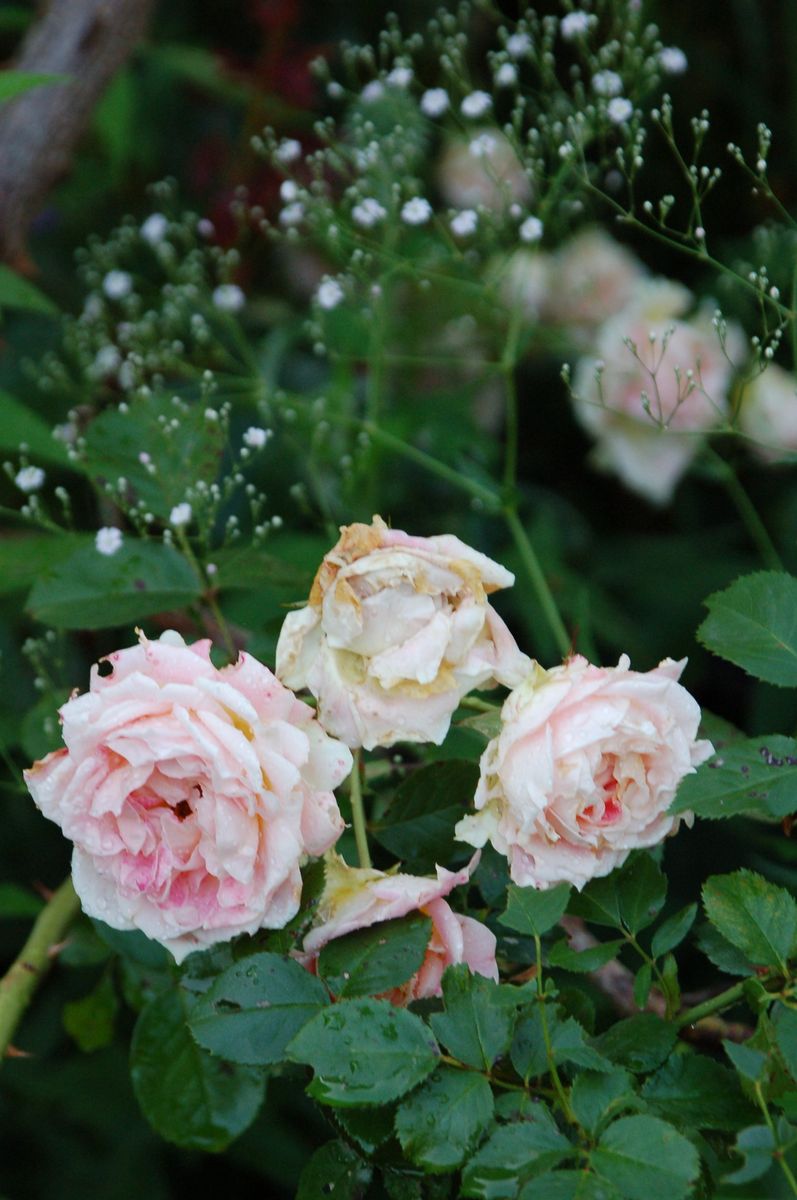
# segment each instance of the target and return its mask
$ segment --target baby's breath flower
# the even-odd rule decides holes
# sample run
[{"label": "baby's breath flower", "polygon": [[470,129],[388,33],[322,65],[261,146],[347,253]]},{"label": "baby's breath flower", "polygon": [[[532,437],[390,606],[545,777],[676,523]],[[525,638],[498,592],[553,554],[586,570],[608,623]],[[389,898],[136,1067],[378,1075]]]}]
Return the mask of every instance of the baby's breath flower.
[{"label": "baby's breath flower", "polygon": [[316,300],[320,307],[325,310],[331,310],[338,306],[344,298],[344,291],[339,281],[333,277],[325,276],[322,280],[316,292]]},{"label": "baby's breath flower", "polygon": [[261,427],[250,426],[243,434],[243,440],[245,445],[250,448],[257,449],[264,447],[268,440],[270,435],[269,431]]},{"label": "baby's breath flower", "polygon": [[107,556],[112,556],[121,548],[123,541],[123,535],[120,529],[116,527],[102,527],[97,532],[95,538],[95,548],[101,554]]},{"label": "baby's breath flower", "polygon": [[380,99],[384,94],[385,89],[383,83],[379,80],[372,80],[362,89],[361,98],[364,102],[369,103]]},{"label": "baby's breath flower", "polygon": [[586,34],[589,30],[591,22],[590,14],[582,11],[573,11],[562,18],[560,25],[560,30],[564,39],[569,41]]},{"label": "baby's breath flower", "polygon": [[31,493],[37,491],[43,486],[46,477],[44,469],[34,466],[27,466],[20,469],[17,473],[14,480],[17,487],[22,491],[26,493]]},{"label": "baby's breath flower", "polygon": [[383,220],[387,214],[386,210],[374,197],[366,197],[352,208],[352,218],[355,224],[363,228],[371,228]]},{"label": "baby's breath flower", "polygon": [[281,183],[280,190],[280,196],[283,201],[287,203],[291,202],[297,199],[299,192],[299,188],[293,180],[287,179]]},{"label": "baby's breath flower", "polygon": [[131,275],[127,272],[117,269],[113,269],[105,275],[102,285],[104,293],[109,299],[118,300],[125,298],[131,293],[133,284]]},{"label": "baby's breath flower", "polygon": [[291,138],[284,138],[278,145],[274,153],[274,157],[282,164],[288,164],[294,162],[301,156],[302,150],[301,144],[297,139]]},{"label": "baby's breath flower", "polygon": [[182,502],[172,508],[169,518],[169,523],[176,528],[185,526],[191,521],[192,515],[192,506],[187,502]]},{"label": "baby's breath flower", "polygon": [[683,50],[677,47],[663,47],[659,54],[659,63],[662,69],[665,73],[674,75],[681,74],[686,71],[688,64],[687,58]]},{"label": "baby's breath flower", "polygon": [[498,87],[507,87],[512,86],[517,82],[518,76],[517,69],[513,63],[505,62],[499,68],[495,75],[495,81]]},{"label": "baby's breath flower", "polygon": [[209,239],[215,235],[215,227],[212,221],[206,218],[200,218],[197,222],[197,232],[203,239]]},{"label": "baby's breath flower", "polygon": [[299,225],[304,218],[305,212],[304,206],[300,201],[295,201],[285,206],[279,213],[279,220],[281,224],[287,227]]},{"label": "baby's breath flower", "polygon": [[413,69],[405,65],[398,65],[391,70],[386,78],[387,83],[392,86],[404,89],[410,85],[414,77]]},{"label": "baby's breath flower", "polygon": [[97,379],[102,379],[116,372],[121,364],[121,353],[114,344],[107,344],[99,349],[89,369],[90,377]]},{"label": "baby's breath flower", "polygon": [[476,211],[472,209],[464,209],[452,218],[450,224],[451,231],[458,237],[466,237],[472,235],[476,231],[478,223],[478,215]]},{"label": "baby's breath flower", "polygon": [[212,293],[212,301],[217,308],[223,311],[232,313],[240,311],[245,305],[245,294],[238,285],[228,283],[217,286]]},{"label": "baby's breath flower", "polygon": [[530,52],[532,48],[532,44],[531,39],[527,33],[523,32],[517,32],[508,38],[506,44],[506,51],[514,58],[521,58],[527,56]]},{"label": "baby's breath flower", "polygon": [[168,221],[164,214],[156,212],[151,214],[146,219],[141,226],[139,231],[142,238],[151,245],[154,246],[163,241],[168,231]]},{"label": "baby's breath flower", "polygon": [[462,101],[460,106],[460,110],[464,116],[470,119],[475,119],[484,116],[490,109],[492,105],[492,98],[488,92],[477,90],[468,94]]},{"label": "baby's breath flower", "polygon": [[621,97],[615,97],[608,102],[607,109],[607,114],[612,122],[616,124],[623,124],[629,120],[633,113],[633,105],[627,98]]},{"label": "baby's breath flower", "polygon": [[415,197],[404,204],[401,210],[401,218],[407,224],[415,226],[425,224],[430,218],[432,214],[432,208],[429,202],[425,198],[419,197]]},{"label": "baby's breath flower", "polygon": [[469,153],[476,158],[489,157],[496,148],[498,144],[495,136],[492,133],[484,132],[472,138],[468,144]]},{"label": "baby's breath flower", "polygon": [[530,216],[524,220],[519,229],[519,236],[522,241],[528,243],[533,243],[539,241],[543,234],[543,224],[541,220],[534,216]]},{"label": "baby's breath flower", "polygon": [[447,92],[442,87],[436,87],[427,90],[423,94],[420,101],[420,107],[422,112],[427,116],[431,118],[436,118],[442,115],[447,111],[450,102]]},{"label": "baby's breath flower", "polygon": [[612,97],[617,96],[622,92],[623,84],[621,76],[615,72],[610,70],[602,70],[597,72],[592,79],[592,86],[594,91],[599,95],[605,97]]}]

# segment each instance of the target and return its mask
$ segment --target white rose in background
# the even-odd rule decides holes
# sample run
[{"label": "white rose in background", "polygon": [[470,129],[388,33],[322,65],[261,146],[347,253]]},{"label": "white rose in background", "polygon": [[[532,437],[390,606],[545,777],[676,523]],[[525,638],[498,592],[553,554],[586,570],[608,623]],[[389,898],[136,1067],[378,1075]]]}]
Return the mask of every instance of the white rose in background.
[{"label": "white rose in background", "polygon": [[492,275],[502,300],[510,312],[520,311],[526,321],[533,324],[538,321],[548,305],[552,288],[556,285],[553,256],[538,250],[518,249],[506,259],[495,264]]},{"label": "white rose in background", "polygon": [[599,327],[630,303],[639,287],[648,276],[646,268],[633,253],[600,228],[589,228],[571,238],[553,255],[551,265],[551,284],[541,311],[545,320],[565,327],[569,336],[579,344],[589,345]]},{"label": "white rose in background", "polygon": [[578,656],[549,671],[536,667],[503,705],[501,733],[490,742],[480,761],[481,775],[475,798],[476,814],[462,819],[455,829],[457,839],[481,848],[487,841],[508,858],[513,882],[542,889],[564,881],[581,888],[592,878],[609,874],[635,848],[653,846],[677,828],[680,818],[667,813],[680,781],[714,753],[710,742],[696,740],[700,719],[699,705],[678,681],[685,663],[667,659],[647,673],[632,672],[626,655],[615,668],[597,668]]},{"label": "white rose in background", "polygon": [[739,418],[739,428],[751,441],[750,449],[762,461],[769,463],[792,457],[797,451],[797,380],[792,372],[788,372],[776,364],[771,364],[743,388]]},{"label": "white rose in background", "polygon": [[423,538],[388,528],[378,516],[371,525],[355,524],[342,528],[340,541],[325,557],[316,575],[307,606],[286,616],[277,645],[277,675],[288,687],[309,689],[318,700],[319,718],[325,728],[353,748],[391,745],[398,741],[442,743],[459,700],[473,689],[501,683],[511,687],[521,681],[530,663],[488,600],[488,594],[515,582],[512,573],[449,534]]},{"label": "white rose in background", "polygon": [[706,309],[688,320],[677,319],[688,307],[692,298],[687,289],[667,281],[650,281],[639,288],[630,304],[601,328],[596,340],[596,358],[584,357],[577,364],[573,381],[573,400],[578,419],[597,440],[596,463],[616,474],[626,486],[657,504],[666,503],[703,443],[703,435],[725,422],[729,409],[728,396],[734,371],[743,354],[743,338],[735,326],[728,326],[724,345]]},{"label": "white rose in background", "polygon": [[498,970],[495,957],[496,937],[482,922],[454,912],[444,898],[457,886],[466,886],[479,858],[478,853],[466,868],[454,873],[438,866],[436,878],[384,872],[368,868],[353,868],[332,851],[325,860],[325,886],[319,901],[315,925],[305,937],[299,960],[314,973],[320,951],[331,941],[352,932],[419,911],[432,919],[432,929],[423,964],[405,984],[391,990],[388,997],[394,1004],[403,1005],[415,1000],[441,995],[441,977],[448,966],[465,962],[473,972],[498,981]]},{"label": "white rose in background", "polygon": [[508,138],[496,127],[487,127],[470,132],[467,137],[452,138],[443,148],[437,170],[438,187],[444,200],[454,208],[465,209],[483,207],[496,213],[504,211],[512,203],[526,204],[532,197],[531,183],[515,150]]}]

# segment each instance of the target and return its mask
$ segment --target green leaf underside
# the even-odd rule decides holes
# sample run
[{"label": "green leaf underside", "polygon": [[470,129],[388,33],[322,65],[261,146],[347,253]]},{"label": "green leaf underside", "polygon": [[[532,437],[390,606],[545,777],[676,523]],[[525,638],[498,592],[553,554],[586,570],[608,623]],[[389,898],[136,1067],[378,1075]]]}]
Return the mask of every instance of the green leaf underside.
[{"label": "green leaf underside", "polygon": [[434,1072],[424,1083],[402,1102],[396,1114],[395,1127],[402,1149],[411,1161],[431,1172],[450,1171],[459,1166],[491,1120],[493,1112],[493,1095],[488,1081],[483,1075],[442,1067]]},{"label": "green leaf underside", "polygon": [[713,594],[705,601],[709,614],[698,630],[698,639],[710,650],[740,667],[755,677],[780,686],[797,686],[797,579],[783,572],[765,571],[741,577],[725,590]]},{"label": "green leaf underside", "polygon": [[268,952],[262,952],[241,960],[223,972],[197,1001],[190,1018],[191,1032],[198,1043],[206,1049],[233,1062],[264,1065],[282,1062],[288,1043],[311,1018],[328,1003],[327,993],[322,983],[296,962]]},{"label": "green leaf underside", "polygon": [[184,1147],[209,1151],[221,1150],[250,1125],[260,1107],[264,1091],[264,1075],[256,1069],[236,1066],[211,1055],[192,1039],[186,1023],[190,1003],[185,993],[174,987],[156,997],[141,1013],[135,1029],[131,1050],[131,1074],[134,1090],[146,1118],[162,1137]]},{"label": "green leaf underside", "polygon": [[432,920],[419,912],[411,916],[379,923],[333,940],[322,949],[317,964],[318,975],[323,978],[333,995],[340,997],[375,996],[397,987],[409,980],[422,966],[432,931]]},{"label": "green leaf underside", "polygon": [[400,1097],[423,1081],[439,1063],[438,1047],[420,1018],[383,1000],[360,999],[343,1001],[321,1011],[299,1032],[288,1047],[287,1053],[292,1060],[312,1067],[316,1076],[308,1090],[313,1097],[324,1103],[343,1107],[385,1104]]},{"label": "green leaf underside", "polygon": [[91,545],[80,549],[64,562],[56,565],[35,582],[26,606],[34,618],[55,628],[72,629],[97,629],[126,625],[158,612],[181,608],[198,598],[201,589],[196,575],[184,557],[176,549],[157,542],[143,541],[128,537],[113,556],[102,555]]},{"label": "green leaf underside", "polygon": [[740,814],[758,814],[770,817],[780,817],[797,810],[797,740],[776,734],[739,741],[720,752],[682,781],[671,809],[674,813],[692,811],[699,816],[712,819],[725,818]]},{"label": "green leaf underside", "polygon": [[741,870],[730,875],[711,876],[703,886],[703,901],[708,918],[722,936],[757,965],[784,968],[797,936],[797,904],[785,889],[770,883],[761,876],[749,870]]}]

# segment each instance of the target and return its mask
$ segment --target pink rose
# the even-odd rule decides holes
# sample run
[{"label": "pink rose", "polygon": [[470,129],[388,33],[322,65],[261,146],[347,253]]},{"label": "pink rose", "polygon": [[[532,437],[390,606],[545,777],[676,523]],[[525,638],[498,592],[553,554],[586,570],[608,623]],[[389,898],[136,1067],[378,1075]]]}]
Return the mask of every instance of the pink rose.
[{"label": "pink rose", "polygon": [[301,891],[300,863],[305,855],[322,855],[338,838],[344,826],[332,791],[352,768],[350,751],[323,731],[311,711],[254,658],[242,653],[236,663],[218,670],[209,660],[210,641],[187,644],[172,630],[153,643],[142,636],[139,645],[108,655],[109,674],[93,667],[89,692],[68,701],[60,711],[66,748],[51,753],[24,774],[38,808],[74,842],[72,875],[85,912],[118,929],[139,929],[168,948],[179,962],[191,951],[242,933],[284,926],[298,911]]},{"label": "pink rose", "polygon": [[696,739],[700,718],[700,707],[678,681],[685,663],[667,659],[645,674],[630,670],[627,655],[613,668],[595,667],[578,655],[548,672],[538,666],[503,705],[501,733],[490,742],[481,759],[481,775],[475,798],[476,814],[462,819],[455,830],[458,839],[479,847],[488,841],[509,860],[512,879],[518,884],[544,888],[566,881],[580,888],[593,877],[606,875],[623,862],[632,849],[654,845],[677,828],[679,817],[667,813],[680,781],[714,752],[710,742]]},{"label": "pink rose", "polygon": [[325,863],[325,884],[317,914],[318,923],[305,937],[299,960],[314,973],[320,951],[329,942],[348,933],[385,921],[402,917],[413,911],[421,911],[432,919],[432,932],[422,967],[406,983],[390,992],[388,997],[394,1004],[403,1005],[415,1000],[441,995],[441,978],[447,966],[465,962],[473,972],[498,981],[498,972],[495,957],[496,938],[488,928],[474,919],[454,913],[444,898],[457,886],[467,884],[479,858],[477,853],[466,868],[454,873],[437,866],[437,878],[385,873],[377,870],[349,867],[337,854],[331,853]]},{"label": "pink rose", "polygon": [[797,446],[797,380],[792,372],[787,371],[776,364],[771,363],[745,386],[742,393],[739,421],[741,430],[750,441],[750,448],[757,458],[766,463],[782,461],[793,461]]},{"label": "pink rose", "polygon": [[530,665],[504,623],[487,601],[488,594],[515,582],[510,572],[449,534],[425,538],[390,529],[376,516],[371,525],[355,524],[342,528],[340,542],[325,556],[314,581],[307,607],[287,615],[277,645],[277,674],[289,688],[308,688],[318,700],[320,722],[350,747],[390,746],[399,740],[442,743],[459,700],[471,690],[501,683],[511,687],[520,682]]}]

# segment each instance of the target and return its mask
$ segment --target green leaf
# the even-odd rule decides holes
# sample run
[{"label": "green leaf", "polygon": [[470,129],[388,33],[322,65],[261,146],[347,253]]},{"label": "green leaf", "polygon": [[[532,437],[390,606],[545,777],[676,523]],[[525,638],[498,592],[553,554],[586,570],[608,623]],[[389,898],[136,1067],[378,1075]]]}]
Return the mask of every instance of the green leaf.
[{"label": "green leaf", "polygon": [[634,1081],[629,1073],[621,1069],[615,1069],[607,1072],[582,1071],[577,1075],[572,1087],[571,1096],[572,1109],[578,1121],[588,1133],[595,1136],[603,1126],[624,1108],[637,1105],[638,1101],[634,1091]]},{"label": "green leaf", "polygon": [[[61,534],[37,533],[14,533],[5,529],[0,545],[0,595],[31,587],[39,574],[56,563],[68,558],[81,546],[87,544],[87,538],[65,532]],[[0,396],[0,408],[3,400]]]},{"label": "green leaf", "polygon": [[793,1079],[797,1080],[797,1012],[781,1004],[776,1004],[773,1016],[773,1020],[777,1045],[787,1068]]},{"label": "green leaf", "polygon": [[583,1170],[567,1169],[559,1171],[547,1172],[532,1179],[524,1186],[519,1194],[518,1200],[622,1200],[620,1193],[607,1181]]},{"label": "green leaf", "polygon": [[70,462],[64,444],[53,436],[52,427],[28,407],[5,391],[0,390],[0,410],[2,417],[0,424],[0,450],[17,453],[21,444],[27,445],[29,454],[35,459],[75,469]]},{"label": "green leaf", "polygon": [[312,572],[251,544],[243,546],[228,546],[213,551],[213,560],[217,568],[217,573],[214,578],[214,585],[221,590],[234,589],[249,589],[265,587],[287,591],[297,595],[308,593],[312,582]]},{"label": "green leaf", "polygon": [[[570,1062],[583,1068],[599,1071],[608,1071],[612,1069],[611,1063],[596,1049],[587,1043],[586,1032],[573,1017],[563,1019],[551,1004],[546,1009],[548,1036],[555,1065]],[[550,1067],[542,1021],[541,1005],[537,1004],[523,1011],[519,1019],[511,1047],[511,1060],[515,1069],[524,1080],[540,1077],[548,1073]]]},{"label": "green leaf", "polygon": [[755,973],[755,965],[723,936],[719,932],[715,927],[707,923],[700,927],[696,935],[697,945],[717,968],[731,975],[750,975]]},{"label": "green leaf", "polygon": [[594,1044],[601,1054],[613,1061],[637,1073],[654,1070],[667,1058],[676,1041],[676,1032],[673,1027],[652,1013],[642,1013],[617,1022],[595,1040]]},{"label": "green leaf", "polygon": [[544,890],[512,885],[508,888],[506,910],[499,918],[501,924],[529,936],[542,935],[552,928],[564,913],[570,896],[570,884],[560,884],[553,888]]},{"label": "green leaf", "polygon": [[0,918],[21,918],[36,917],[43,907],[43,900],[32,892],[27,889],[11,883],[0,883]]},{"label": "green leaf", "polygon": [[548,952],[548,959],[551,965],[570,971],[578,973],[587,973],[597,970],[615,958],[625,943],[623,939],[611,940],[586,949],[582,951],[577,951],[571,948],[565,938],[555,943]]},{"label": "green leaf", "polygon": [[395,1104],[371,1108],[336,1108],[332,1110],[330,1116],[334,1123],[345,1131],[346,1135],[358,1145],[367,1156],[373,1156],[376,1150],[394,1135]]},{"label": "green leaf", "polygon": [[744,1165],[731,1174],[724,1177],[724,1182],[736,1185],[746,1183],[761,1177],[769,1170],[773,1163],[776,1146],[773,1132],[765,1125],[755,1125],[743,1130],[737,1137],[734,1150],[745,1159]]},{"label": "green leaf", "polygon": [[454,826],[471,804],[479,778],[479,769],[476,763],[454,759],[425,766],[412,773],[398,788],[382,821],[373,827],[376,840],[398,858],[407,863],[412,871],[432,869],[435,863],[448,861],[451,856]]},{"label": "green leaf", "polygon": [[797,686],[797,579],[785,573],[774,571],[765,571],[741,577],[725,590],[713,594],[704,602],[710,613],[697,631],[697,637],[706,648],[742,668],[755,677],[780,686]]},{"label": "green leaf", "polygon": [[301,1030],[288,1047],[288,1055],[292,1060],[312,1066],[316,1076],[308,1091],[319,1101],[340,1107],[378,1105],[397,1099],[424,1080],[439,1063],[439,1052],[432,1036],[420,1018],[383,1000],[361,999],[343,1001],[321,1011]]},{"label": "green leaf", "polygon": [[500,708],[496,707],[493,712],[482,712],[457,722],[458,726],[473,730],[478,733],[488,742],[500,734],[502,726]]},{"label": "green leaf", "polygon": [[209,989],[201,994],[190,1016],[190,1030],[197,1042],[209,1051],[236,1063],[267,1065],[282,1061],[289,1042],[318,1011],[328,1004],[328,996],[321,982],[295,961],[263,951],[240,960],[219,975]]},{"label": "green leaf", "polygon": [[770,883],[761,876],[749,870],[741,870],[729,875],[711,876],[703,886],[703,901],[708,918],[723,936],[757,965],[778,967],[784,970],[797,935],[797,904],[786,890]]},{"label": "green leaf", "polygon": [[324,947],[319,955],[317,971],[335,997],[373,996],[382,994],[404,983],[418,971],[423,963],[432,932],[432,920],[418,912],[408,917],[378,923],[333,940]]},{"label": "green leaf", "polygon": [[395,1118],[396,1131],[403,1150],[411,1161],[432,1173],[450,1171],[460,1166],[476,1141],[481,1137],[493,1115],[493,1096],[489,1083],[483,1075],[443,1066],[436,1071],[400,1105]]},{"label": "green leaf", "polygon": [[442,983],[445,1012],[433,1014],[429,1020],[436,1037],[446,1045],[454,1057],[476,1068],[490,1070],[497,1058],[507,1050],[511,1039],[517,1013],[511,1002],[513,989],[501,986],[483,977],[472,974],[465,963],[447,968]]},{"label": "green leaf", "polygon": [[[0,264],[0,309],[11,308],[42,313],[49,315],[57,315],[59,309],[44,293],[22,276],[13,271],[7,266]],[[0,71],[0,102],[2,99],[2,85],[4,73]]]},{"label": "green leaf", "polygon": [[625,1200],[680,1200],[687,1195],[699,1172],[700,1166],[698,1154],[694,1146],[672,1126],[656,1117],[632,1115],[619,1118],[602,1135],[598,1148],[591,1153],[590,1162],[596,1170],[620,1191]]},{"label": "green leaf", "polygon": [[737,1075],[721,1064],[712,1059],[694,1054],[674,1054],[662,1068],[646,1080],[641,1092],[642,1097],[652,1111],[682,1128],[710,1130],[736,1131],[748,1124],[755,1114],[740,1087]]},{"label": "green leaf", "polygon": [[190,1035],[187,1024],[191,998],[180,989],[173,988],[156,997],[142,1010],[135,1028],[131,1049],[131,1078],[138,1101],[148,1121],[163,1138],[187,1148],[215,1151],[221,1150],[246,1129],[254,1119],[263,1099],[265,1077],[260,1070],[233,1065],[213,1056],[197,1045]]},{"label": "green leaf", "polygon": [[137,930],[124,931],[115,929],[96,919],[92,919],[92,925],[101,939],[116,953],[144,967],[159,970],[170,970],[174,964],[173,956],[161,945]]},{"label": "green leaf", "polygon": [[0,104],[33,89],[53,84],[62,83],[68,81],[70,77],[66,75],[41,73],[9,69],[0,70]]},{"label": "green leaf", "polygon": [[359,1200],[364,1194],[371,1180],[372,1168],[360,1158],[356,1152],[344,1142],[337,1140],[326,1143],[315,1151],[302,1172],[299,1182],[295,1200]]},{"label": "green leaf", "polygon": [[697,904],[693,902],[669,917],[660,925],[653,935],[651,945],[651,952],[656,959],[677,947],[689,933],[697,914]]},{"label": "green leaf", "polygon": [[767,1072],[768,1060],[765,1053],[753,1047],[743,1044],[734,1043],[726,1039],[723,1043],[724,1048],[739,1075],[750,1082],[755,1083],[763,1080]]},{"label": "green leaf", "polygon": [[642,852],[631,857],[616,878],[620,916],[625,927],[634,935],[648,926],[657,917],[666,897],[667,883],[663,874],[649,854]]},{"label": "green leaf", "polygon": [[82,1051],[89,1052],[102,1048],[110,1044],[113,1039],[116,1014],[118,1010],[118,1002],[112,978],[108,972],[104,972],[94,990],[81,999],[64,1005],[62,1016],[64,1027]]},{"label": "green leaf", "polygon": [[744,813],[780,817],[797,810],[797,740],[776,734],[760,736],[735,743],[716,755],[683,780],[671,809],[675,813],[691,811],[702,817],[712,819],[725,818]]},{"label": "green leaf", "polygon": [[37,580],[28,598],[27,609],[35,619],[56,628],[75,629],[98,629],[127,625],[155,613],[183,607],[198,598],[201,590],[196,575],[184,557],[175,549],[162,543],[126,537],[122,547],[112,556],[100,554],[93,546],[82,547],[64,562],[56,565]]},{"label": "green leaf", "polygon": [[622,921],[619,905],[618,882],[621,872],[615,870],[611,875],[593,880],[580,892],[574,893],[569,904],[569,912],[591,923],[622,929]]},{"label": "green leaf", "polygon": [[557,1165],[574,1153],[574,1148],[568,1140],[556,1127],[546,1109],[539,1104],[539,1118],[535,1120],[499,1127],[468,1163],[463,1172],[460,1195],[478,1200],[503,1200],[515,1197],[521,1184],[529,1177]]},{"label": "green leaf", "polygon": [[644,962],[635,975],[633,986],[633,998],[637,1008],[641,1010],[645,1008],[649,997],[652,985],[652,968],[650,963]]}]

